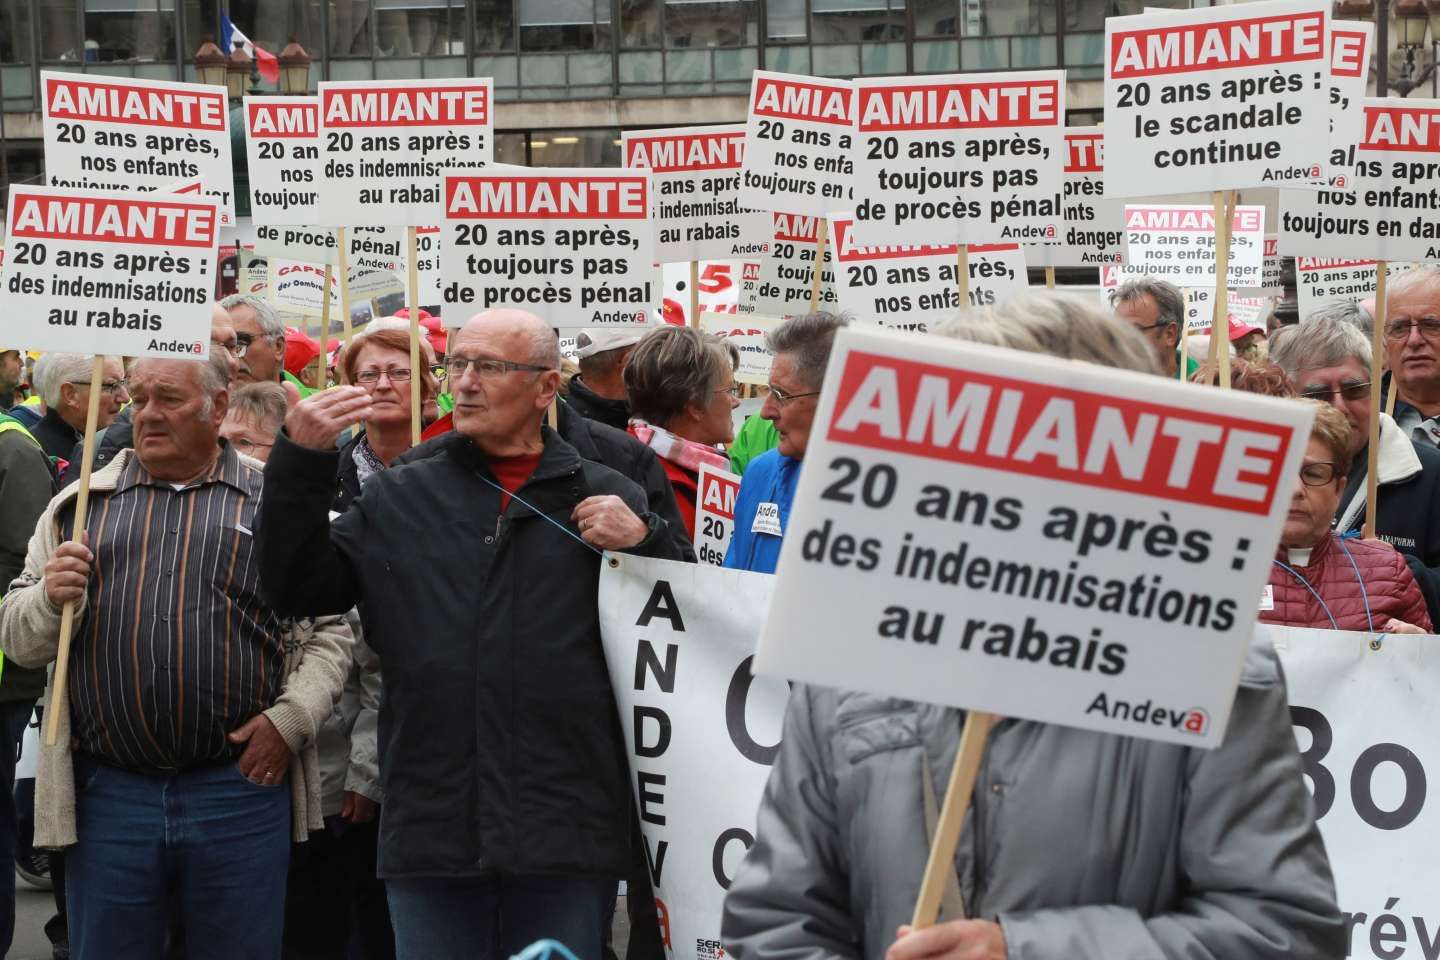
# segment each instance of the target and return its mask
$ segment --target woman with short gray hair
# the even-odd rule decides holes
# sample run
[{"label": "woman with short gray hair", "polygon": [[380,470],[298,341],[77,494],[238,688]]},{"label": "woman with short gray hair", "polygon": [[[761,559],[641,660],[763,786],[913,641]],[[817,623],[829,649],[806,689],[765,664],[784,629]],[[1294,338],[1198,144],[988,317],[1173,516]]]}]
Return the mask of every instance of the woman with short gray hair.
[{"label": "woman with short gray hair", "polygon": [[624,367],[624,378],[633,414],[628,431],[656,452],[668,476],[688,532],[693,540],[700,465],[708,463],[722,471],[729,470],[729,459],[720,451],[734,436],[732,412],[739,402],[734,376],[740,355],[733,345],[689,327],[666,326],[650,331],[634,349]]}]

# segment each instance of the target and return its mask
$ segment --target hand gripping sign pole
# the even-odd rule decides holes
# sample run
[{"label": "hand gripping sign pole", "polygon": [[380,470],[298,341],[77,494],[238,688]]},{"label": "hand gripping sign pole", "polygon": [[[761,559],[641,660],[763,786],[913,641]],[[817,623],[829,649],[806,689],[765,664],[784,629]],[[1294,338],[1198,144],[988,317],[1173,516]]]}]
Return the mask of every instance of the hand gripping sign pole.
[{"label": "hand gripping sign pole", "polygon": [[418,445],[421,440],[422,405],[421,394],[421,363],[419,341],[420,336],[417,231],[415,226],[408,226],[407,231],[408,255],[408,294],[410,330],[410,352],[411,378],[410,389],[412,410],[411,415],[412,445]]},{"label": "hand gripping sign pole", "polygon": [[821,293],[823,266],[828,234],[828,219],[824,217],[817,217],[817,235],[815,250],[815,259],[810,298],[810,312],[816,312],[819,308]]},{"label": "hand gripping sign pole", "polygon": [[[1384,328],[1387,316],[1386,297],[1388,262],[1380,259],[1376,264],[1376,295],[1372,336],[1372,356],[1370,374],[1370,406],[1368,432],[1366,494],[1366,512],[1362,535],[1367,539],[1374,539],[1376,534],[1378,448],[1380,425],[1380,386],[1382,377],[1381,360],[1384,344]],[[1392,374],[1390,397],[1391,410],[1398,385]]]},{"label": "hand gripping sign pole", "polygon": [[962,826],[969,806],[990,730],[996,719],[995,714],[970,710],[966,716],[939,820],[937,824],[920,890],[912,917],[911,927],[918,930],[933,926],[937,919],[941,901],[947,882],[947,873],[954,870],[955,854]]},{"label": "hand gripping sign pole", "polygon": [[[81,471],[75,509],[71,542],[83,543],[98,419],[99,402],[104,374],[105,356],[96,354],[93,359],[90,377],[90,389],[82,450]],[[68,664],[75,613],[75,601],[68,601],[63,607],[56,658],[51,687],[49,692],[45,744],[53,747],[57,742],[59,718],[67,687],[68,677]]]}]

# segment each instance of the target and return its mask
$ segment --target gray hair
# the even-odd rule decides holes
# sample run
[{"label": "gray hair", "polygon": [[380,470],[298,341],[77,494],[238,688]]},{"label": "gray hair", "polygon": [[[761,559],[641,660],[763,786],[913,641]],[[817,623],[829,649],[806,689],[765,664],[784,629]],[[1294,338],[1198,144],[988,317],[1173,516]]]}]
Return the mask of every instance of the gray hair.
[{"label": "gray hair", "polygon": [[836,331],[850,324],[851,318],[847,315],[821,311],[793,317],[772,330],[766,337],[766,347],[774,354],[786,353],[793,357],[796,377],[808,388],[818,389],[822,383]]},{"label": "gray hair", "polygon": [[727,371],[733,371],[739,363],[739,351],[734,345],[693,328],[666,325],[649,331],[635,348],[624,368],[624,382],[631,407],[636,417],[663,427],[690,406],[707,407],[713,394]]},{"label": "gray hair", "polygon": [[247,306],[255,313],[256,319],[266,337],[283,343],[286,335],[285,325],[273,305],[262,299],[251,295],[233,294],[220,300],[220,306],[228,311],[240,306]]},{"label": "gray hair", "polygon": [[1395,280],[1387,282],[1387,302],[1391,298],[1413,292],[1415,289],[1430,286],[1436,286],[1437,299],[1440,299],[1440,266],[1432,263],[1415,264],[1410,270],[1401,273]]},{"label": "gray hair", "polygon": [[1371,366],[1372,353],[1370,340],[1351,323],[1331,316],[1320,316],[1318,311],[1302,324],[1285,326],[1276,331],[1269,340],[1269,356],[1296,384],[1301,373],[1305,371],[1337,366],[1350,360],[1358,360],[1367,371]]},{"label": "gray hair", "polygon": [[244,419],[251,419],[266,429],[277,433],[288,413],[288,397],[279,383],[269,382],[257,382],[243,385],[231,396],[228,414]]},{"label": "gray hair", "polygon": [[92,369],[94,355],[77,353],[46,353],[36,364],[35,385],[47,408],[58,408],[61,402],[62,386],[67,383],[80,384],[88,382]]},{"label": "gray hair", "polygon": [[1321,320],[1346,323],[1361,331],[1368,342],[1373,334],[1374,319],[1369,311],[1355,301],[1342,300],[1327,303],[1314,310],[1300,321],[1302,325]]},{"label": "gray hair", "polygon": [[562,360],[558,335],[554,329],[549,327],[538,327],[533,331],[530,363],[554,370],[561,370]]},{"label": "gray hair", "polygon": [[1130,324],[1105,311],[1089,299],[1077,295],[1045,292],[1010,297],[999,306],[972,309],[938,325],[933,332],[942,336],[1150,374],[1161,373],[1150,342]]},{"label": "gray hair", "polygon": [[1113,308],[1123,304],[1135,302],[1148,295],[1154,299],[1158,309],[1156,323],[1163,327],[1184,322],[1186,312],[1185,298],[1179,289],[1170,283],[1149,277],[1144,277],[1123,282],[1109,294],[1109,302]]},{"label": "gray hair", "polygon": [[[207,359],[200,361],[181,361],[198,364],[197,379],[205,401],[200,416],[207,417],[213,409],[215,397],[229,388],[231,381],[231,371],[229,361],[222,350],[212,348]],[[139,357],[131,365],[131,374],[144,363],[165,358]]]}]

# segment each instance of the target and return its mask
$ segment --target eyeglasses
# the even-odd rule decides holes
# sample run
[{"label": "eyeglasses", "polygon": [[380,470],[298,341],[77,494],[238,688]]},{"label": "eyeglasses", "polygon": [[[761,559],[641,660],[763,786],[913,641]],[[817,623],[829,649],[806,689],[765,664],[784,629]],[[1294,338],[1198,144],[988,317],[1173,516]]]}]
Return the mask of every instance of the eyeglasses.
[{"label": "eyeglasses", "polygon": [[[102,393],[112,395],[127,390],[128,385],[126,380],[120,379],[118,380],[109,380],[103,381],[100,388]],[[78,386],[90,386],[92,381],[73,381],[71,385]]]},{"label": "eyeglasses", "polygon": [[1325,387],[1313,387],[1302,390],[1298,396],[1328,404],[1334,396],[1338,395],[1347,401],[1359,401],[1369,398],[1371,385],[1370,381],[1344,383],[1337,389],[1332,389]]},{"label": "eyeglasses", "polygon": [[1300,477],[1304,485],[1314,487],[1325,486],[1334,480],[1338,472],[1338,464],[1334,461],[1312,461],[1301,464]]},{"label": "eyeglasses", "polygon": [[488,358],[471,358],[460,356],[453,356],[446,359],[445,368],[451,380],[457,380],[464,376],[469,369],[474,369],[482,379],[494,379],[511,372],[525,371],[530,372],[546,372],[554,368],[535,364],[522,363],[508,360]]},{"label": "eyeglasses", "polygon": [[257,443],[246,438],[237,438],[230,439],[229,444],[242,454],[251,455],[257,450],[268,449],[273,447],[274,443]]},{"label": "eyeglasses", "polygon": [[233,356],[238,359],[242,359],[248,351],[249,342],[239,342],[229,343],[212,339],[211,344],[226,350]]},{"label": "eyeglasses", "polygon": [[790,394],[772,384],[769,388],[770,395],[774,400],[777,407],[782,408],[791,402],[798,399],[809,397],[818,396],[821,391],[815,391],[800,393]]},{"label": "eyeglasses", "polygon": [[413,372],[406,368],[393,368],[384,370],[368,369],[360,371],[355,375],[356,382],[367,387],[378,383],[382,375],[387,377],[393,383],[405,383],[410,381]]},{"label": "eyeglasses", "polygon": [[1398,318],[1387,322],[1384,327],[1384,332],[1386,339],[1397,342],[1408,339],[1412,328],[1418,328],[1421,336],[1427,340],[1440,339],[1440,317],[1431,316],[1416,318]]}]

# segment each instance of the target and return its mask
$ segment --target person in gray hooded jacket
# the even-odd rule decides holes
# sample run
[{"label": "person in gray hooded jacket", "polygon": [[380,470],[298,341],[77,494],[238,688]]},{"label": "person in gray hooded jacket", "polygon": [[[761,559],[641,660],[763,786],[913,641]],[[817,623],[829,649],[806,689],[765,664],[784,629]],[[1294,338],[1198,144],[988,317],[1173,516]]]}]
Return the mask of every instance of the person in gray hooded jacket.
[{"label": "person in gray hooded jacket", "polygon": [[[1346,956],[1346,938],[1330,868],[1302,774],[1278,661],[1263,634],[1249,651],[1223,745],[1211,751],[1008,718],[997,721],[989,740],[937,926],[909,931],[943,789],[958,743],[963,711],[858,693],[797,685],[790,701],[781,746],[758,813],[756,837],[726,896],[720,940],[735,960],[812,957],[980,960],[1252,960],[1288,957],[1324,960]],[[997,310],[973,311],[942,332],[965,339],[1154,373],[1142,337],[1076,298],[1051,294],[1015,298]]]}]

